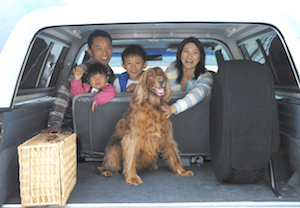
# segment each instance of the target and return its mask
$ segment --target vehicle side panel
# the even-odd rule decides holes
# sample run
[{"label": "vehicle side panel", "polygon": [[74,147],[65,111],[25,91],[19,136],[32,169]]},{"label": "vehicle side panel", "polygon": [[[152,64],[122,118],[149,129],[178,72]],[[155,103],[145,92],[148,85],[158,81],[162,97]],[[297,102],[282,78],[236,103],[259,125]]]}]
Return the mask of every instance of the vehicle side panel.
[{"label": "vehicle side panel", "polygon": [[0,191],[0,204],[3,204],[12,193],[15,192],[18,187],[18,169],[17,150],[17,146],[30,138],[38,133],[42,129],[46,127],[48,115],[52,107],[52,100],[47,102],[40,102],[28,104],[21,107],[15,109],[11,111],[0,114],[0,119],[3,131],[0,142],[0,185],[2,191]]}]

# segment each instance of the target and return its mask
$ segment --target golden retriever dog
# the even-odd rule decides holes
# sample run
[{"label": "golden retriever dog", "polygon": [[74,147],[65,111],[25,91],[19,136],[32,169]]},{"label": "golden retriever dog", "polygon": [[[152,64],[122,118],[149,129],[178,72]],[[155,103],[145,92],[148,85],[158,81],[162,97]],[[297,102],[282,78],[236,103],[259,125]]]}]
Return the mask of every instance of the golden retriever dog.
[{"label": "golden retriever dog", "polygon": [[141,169],[152,170],[157,170],[156,161],[160,152],[165,160],[166,159],[171,170],[178,175],[190,177],[194,175],[192,171],[186,171],[183,167],[178,152],[177,145],[173,138],[172,128],[172,124],[170,120],[166,118],[160,107],[170,100],[171,94],[168,78],[161,68],[157,67],[147,69],[142,75],[136,88],[131,97],[129,109],[118,122],[114,133],[109,141],[105,151],[105,156],[103,162],[103,166],[95,168],[104,176],[109,177],[123,170],[126,182],[133,185],[138,185],[142,183],[141,179],[137,174],[137,170]]}]

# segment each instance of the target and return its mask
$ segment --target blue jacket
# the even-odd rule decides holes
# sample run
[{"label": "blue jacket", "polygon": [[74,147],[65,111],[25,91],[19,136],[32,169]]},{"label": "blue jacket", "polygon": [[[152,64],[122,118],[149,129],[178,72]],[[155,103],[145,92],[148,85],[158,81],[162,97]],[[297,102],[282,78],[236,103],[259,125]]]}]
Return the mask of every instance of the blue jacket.
[{"label": "blue jacket", "polygon": [[121,92],[127,92],[126,89],[127,82],[129,78],[129,74],[126,72],[125,72],[121,74],[119,78],[119,81]]}]

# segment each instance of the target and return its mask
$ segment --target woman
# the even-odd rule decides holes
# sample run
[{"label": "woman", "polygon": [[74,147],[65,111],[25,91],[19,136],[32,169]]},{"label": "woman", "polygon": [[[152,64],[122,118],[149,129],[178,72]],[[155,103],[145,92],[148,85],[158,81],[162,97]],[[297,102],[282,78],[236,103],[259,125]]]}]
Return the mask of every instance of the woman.
[{"label": "woman", "polygon": [[177,52],[176,57],[176,61],[170,64],[166,69],[166,73],[170,81],[171,90],[172,92],[185,91],[190,91],[187,95],[170,106],[164,107],[160,107],[165,113],[168,119],[173,113],[177,114],[195,105],[201,101],[211,92],[211,88],[213,83],[213,78],[211,73],[206,70],[205,65],[205,53],[202,45],[200,41],[194,37],[190,37],[183,40],[179,46]]}]

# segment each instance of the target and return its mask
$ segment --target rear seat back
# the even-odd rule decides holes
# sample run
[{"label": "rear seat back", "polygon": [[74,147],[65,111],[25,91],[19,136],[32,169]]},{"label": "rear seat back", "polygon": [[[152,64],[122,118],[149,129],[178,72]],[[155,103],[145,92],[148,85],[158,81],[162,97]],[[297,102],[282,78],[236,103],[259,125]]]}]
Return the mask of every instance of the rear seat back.
[{"label": "rear seat back", "polygon": [[93,100],[94,94],[85,94],[79,95],[74,97],[73,102],[73,123],[75,132],[77,135],[80,143],[82,154],[89,156],[98,156],[104,154],[104,150],[107,144],[109,139],[112,135],[115,129],[115,126],[124,113],[128,109],[130,100],[130,93],[119,93],[115,98],[108,103],[101,105],[97,106],[94,112],[91,111],[91,105]]},{"label": "rear seat back", "polygon": [[[190,156],[209,156],[210,154],[209,120],[210,102],[210,94],[203,101],[181,113],[176,115],[171,115],[170,120],[172,121],[174,138],[177,143],[181,156],[185,155]],[[179,99],[185,96],[188,92],[180,92],[176,93],[173,93],[169,105],[175,102]]]},{"label": "rear seat back", "polygon": [[[80,143],[82,155],[86,157],[102,157],[104,154],[104,150],[115,129],[116,124],[127,110],[129,106],[131,93],[118,93],[116,97],[106,104],[97,106],[94,112],[91,112],[91,105],[93,98],[93,94],[84,94],[73,97],[73,118],[74,130],[78,137]],[[182,156],[208,156],[210,147],[209,140],[209,118],[210,96],[207,96],[202,102],[180,114],[171,116],[171,120],[173,124],[173,129],[175,141],[177,142],[181,157]],[[173,93],[169,104],[170,104],[187,94],[185,92],[181,92],[177,93]]]}]

